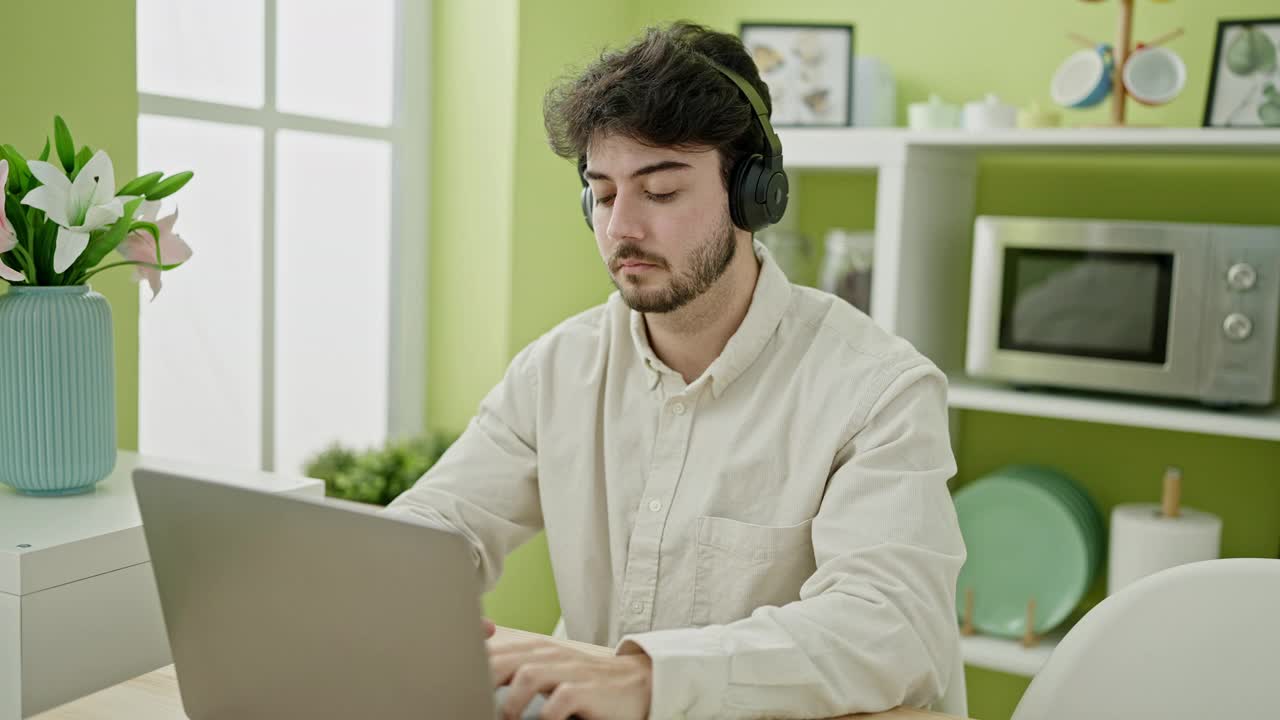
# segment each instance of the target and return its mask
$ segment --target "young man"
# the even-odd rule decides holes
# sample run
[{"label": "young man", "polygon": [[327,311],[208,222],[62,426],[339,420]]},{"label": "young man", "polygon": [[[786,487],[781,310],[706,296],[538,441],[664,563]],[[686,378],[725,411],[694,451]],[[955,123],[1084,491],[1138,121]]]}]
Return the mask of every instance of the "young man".
[{"label": "young man", "polygon": [[753,154],[771,155],[765,125],[732,74],[741,75],[767,107],[768,92],[738,38],[684,23],[652,30],[625,50],[605,54],[578,77],[549,92],[544,113],[552,147],[559,155],[578,160],[585,181],[584,206],[602,258],[617,290],[605,304],[566,321],[520,352],[459,440],[421,481],[388,508],[465,534],[488,587],[497,581],[505,555],[545,528],[563,615],[560,636],[618,648],[616,657],[596,658],[536,641],[489,645],[496,683],[511,685],[504,710],[511,718],[538,692],[548,695],[545,718],[820,717],[931,703],[946,689],[959,651],[954,606],[956,578],[966,555],[946,483],[955,470],[947,430],[945,378],[927,359],[837,297],[791,284],[750,231],[776,219],[785,203],[785,180],[770,180],[767,160],[742,181],[735,172]]}]

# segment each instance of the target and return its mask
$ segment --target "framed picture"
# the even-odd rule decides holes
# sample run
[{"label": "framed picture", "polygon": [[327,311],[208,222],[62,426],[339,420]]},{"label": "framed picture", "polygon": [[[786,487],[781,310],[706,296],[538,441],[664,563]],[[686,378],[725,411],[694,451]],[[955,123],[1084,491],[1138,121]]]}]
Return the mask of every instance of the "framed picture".
[{"label": "framed picture", "polygon": [[746,22],[740,25],[740,37],[754,60],[764,82],[768,85],[773,106],[771,121],[775,127],[822,126],[848,126],[853,124],[853,87],[854,27],[850,25],[767,23]]},{"label": "framed picture", "polygon": [[1224,20],[1219,22],[1204,120],[1204,127],[1280,127],[1280,18],[1252,20]]}]

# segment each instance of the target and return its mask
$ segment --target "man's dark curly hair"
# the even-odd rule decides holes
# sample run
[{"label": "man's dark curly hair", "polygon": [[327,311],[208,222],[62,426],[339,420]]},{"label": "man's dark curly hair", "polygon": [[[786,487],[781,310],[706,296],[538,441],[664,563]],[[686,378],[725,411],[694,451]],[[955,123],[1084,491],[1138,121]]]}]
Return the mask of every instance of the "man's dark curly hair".
[{"label": "man's dark curly hair", "polygon": [[693,148],[714,146],[720,153],[722,179],[727,190],[731,170],[740,158],[760,151],[765,142],[751,106],[737,86],[704,58],[710,58],[742,76],[757,90],[766,107],[771,110],[770,94],[739,37],[682,20],[665,27],[649,27],[641,38],[622,50],[606,51],[577,76],[564,79],[549,90],[544,99],[544,121],[550,146],[557,155],[582,163],[595,133],[618,134],[653,147]]}]

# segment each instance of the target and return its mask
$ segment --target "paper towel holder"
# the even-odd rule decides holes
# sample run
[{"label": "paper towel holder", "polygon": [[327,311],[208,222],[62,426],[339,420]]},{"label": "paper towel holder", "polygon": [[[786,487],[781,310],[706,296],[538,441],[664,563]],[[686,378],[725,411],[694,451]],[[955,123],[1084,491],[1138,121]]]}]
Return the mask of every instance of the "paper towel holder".
[{"label": "paper towel holder", "polygon": [[1025,628],[1021,643],[1024,648],[1031,648],[1038,644],[1039,640],[1039,636],[1035,633],[1035,616],[1036,602],[1034,596],[1028,599],[1026,613]]},{"label": "paper towel holder", "polygon": [[1180,513],[1181,485],[1181,469],[1172,465],[1166,469],[1163,479],[1162,504],[1162,516],[1167,517],[1178,517]]}]

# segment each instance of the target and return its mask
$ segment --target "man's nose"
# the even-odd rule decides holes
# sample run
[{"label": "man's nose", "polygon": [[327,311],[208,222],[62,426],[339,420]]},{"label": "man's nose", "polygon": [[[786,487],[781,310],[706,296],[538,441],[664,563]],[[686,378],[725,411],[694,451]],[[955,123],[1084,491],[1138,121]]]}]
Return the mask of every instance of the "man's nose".
[{"label": "man's nose", "polygon": [[644,238],[642,211],[640,207],[640,199],[633,194],[618,192],[615,196],[610,215],[607,232],[610,240],[617,241],[632,239],[640,239]]}]

